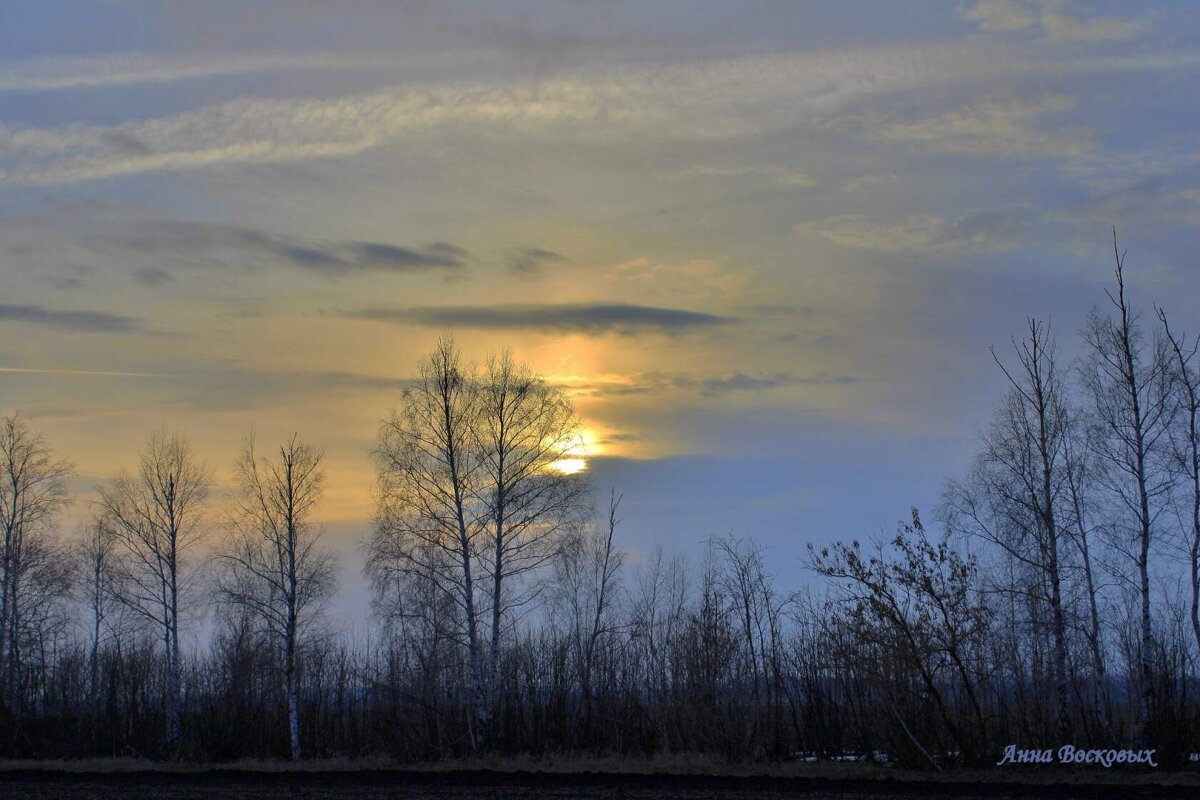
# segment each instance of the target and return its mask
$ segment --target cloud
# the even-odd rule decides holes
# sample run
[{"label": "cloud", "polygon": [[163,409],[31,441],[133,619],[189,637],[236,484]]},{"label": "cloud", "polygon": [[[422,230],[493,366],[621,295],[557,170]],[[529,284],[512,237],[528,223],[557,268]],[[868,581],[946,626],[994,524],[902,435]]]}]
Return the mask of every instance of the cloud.
[{"label": "cloud", "polygon": [[631,336],[641,332],[679,333],[700,329],[710,329],[735,321],[731,318],[686,310],[625,304],[580,303],[576,304],[520,304],[481,306],[417,306],[405,308],[372,308],[342,313],[347,317],[359,319],[434,327],[483,329],[488,330],[521,329],[592,335],[608,333]]},{"label": "cloud", "polygon": [[1074,101],[1066,96],[1048,94],[1031,100],[1010,95],[999,95],[980,99],[961,109],[911,120],[880,122],[874,130],[874,135],[885,140],[920,144],[945,153],[993,157],[1038,156],[1076,157],[1093,149],[1089,132],[1080,128],[1057,126],[1036,127],[1035,122],[1043,116],[1067,111],[1073,107]]},{"label": "cloud", "polygon": [[695,165],[679,171],[662,173],[660,177],[666,180],[679,181],[701,178],[731,178],[747,176],[761,177],[778,186],[811,188],[818,185],[818,181],[810,176],[787,168],[777,167]]},{"label": "cloud", "polygon": [[16,62],[0,63],[0,92],[25,92],[102,87],[116,87],[147,83],[162,83],[182,80],[301,70],[358,69],[377,68],[396,64],[396,60],[370,56],[355,56],[326,52],[305,53],[267,53],[257,54],[217,53],[193,55],[171,54],[117,53],[71,58],[43,58]]},{"label": "cloud", "polygon": [[1106,188],[1054,212],[1054,220],[1065,225],[1078,227],[1082,237],[1094,237],[1096,231],[1105,229],[1112,225],[1144,233],[1161,230],[1165,226],[1199,227],[1200,220],[1200,170],[1194,165],[1176,166],[1168,172],[1156,172]]},{"label": "cloud", "polygon": [[973,3],[960,3],[956,10],[956,14],[959,18],[976,23],[982,30],[993,30],[1006,31],[1027,29],[1039,23],[1038,15],[1028,5],[1017,0],[981,0]]},{"label": "cloud", "polygon": [[135,270],[134,276],[137,281],[148,286],[156,286],[172,282],[174,279],[172,275],[164,269],[157,267],[146,267]]},{"label": "cloud", "polygon": [[[247,227],[222,224],[169,220],[143,222],[111,226],[89,238],[92,242],[137,256],[207,265],[252,265],[256,263],[284,263],[331,279],[369,272],[400,274],[435,270],[455,272],[464,268],[467,251],[453,244],[441,242],[415,248],[366,241],[327,241],[277,235]],[[134,273],[137,279],[149,285],[158,285],[172,278],[163,267],[155,265],[139,269]]]},{"label": "cloud", "polygon": [[564,387],[573,394],[584,394],[597,397],[605,397],[656,394],[671,391],[682,391],[694,393],[704,397],[716,397],[745,392],[766,392],[801,386],[824,386],[845,385],[859,382],[863,379],[854,376],[826,373],[807,375],[785,372],[751,374],[742,372],[720,375],[697,376],[693,374],[657,371],[628,376],[609,376],[600,380],[583,379],[565,382]]},{"label": "cloud", "polygon": [[1014,248],[1026,237],[1039,219],[1038,214],[1027,206],[973,211],[955,220],[948,220],[934,215],[912,216],[898,222],[875,221],[860,215],[846,215],[794,226],[797,233],[814,233],[833,243],[850,247],[897,253],[994,252]]},{"label": "cloud", "polygon": [[9,321],[42,325],[70,332],[113,333],[132,332],[142,330],[142,323],[137,318],[96,311],[57,310],[38,305],[12,305],[0,304],[0,322]]},{"label": "cloud", "polygon": [[1093,42],[1129,39],[1141,33],[1148,27],[1144,21],[1112,17],[1100,17],[1085,19],[1074,16],[1068,11],[1068,4],[1064,2],[1045,2],[1041,18],[1042,25],[1048,37],[1055,40],[1089,41]]},{"label": "cloud", "polygon": [[523,279],[532,279],[542,276],[549,265],[563,264],[569,261],[567,257],[559,253],[535,247],[513,248],[505,257],[505,264],[510,274]]},{"label": "cloud", "polygon": [[58,290],[64,291],[81,289],[85,287],[86,283],[82,277],[76,275],[72,276],[47,276],[42,280],[47,284]]},{"label": "cloud", "polygon": [[805,376],[780,372],[767,374],[751,375],[739,372],[730,375],[699,378],[678,375],[670,380],[676,388],[697,390],[701,395],[711,397],[737,392],[755,392],[768,391],[804,385],[838,385],[856,383],[861,379],[852,376],[823,374],[812,376]]},{"label": "cloud", "polygon": [[[53,185],[155,172],[192,170],[220,165],[270,163],[346,156],[435,130],[468,131],[485,136],[571,135],[583,141],[628,141],[632,136],[670,141],[709,141],[786,129],[800,122],[813,123],[865,98],[973,81],[1068,71],[1087,72],[1176,68],[1196,65],[1195,53],[1158,53],[1142,58],[1094,58],[1078,63],[1041,54],[1015,58],[1012,49],[975,43],[798,52],[572,73],[537,81],[484,81],[437,84],[310,99],[245,97],[188,111],[107,125],[74,124],[60,127],[0,126],[0,184]],[[788,182],[803,179],[780,174]]]},{"label": "cloud", "polygon": [[1132,38],[1147,29],[1146,21],[1114,17],[1101,17],[1085,18],[1073,13],[1067,0],[1043,0],[1039,3],[1023,2],[1019,0],[980,0],[972,3],[960,3],[955,14],[960,18],[977,24],[981,29],[991,31],[1016,31],[1039,27],[1048,39],[1060,41],[1108,41]]},{"label": "cloud", "polygon": [[26,368],[0,367],[0,373],[41,375],[75,377],[121,377],[152,378],[175,377],[167,373],[138,372],[122,371],[92,370],[49,368]]},{"label": "cloud", "polygon": [[895,173],[890,172],[875,174],[868,174],[845,180],[842,185],[843,190],[847,192],[855,192],[862,189],[871,188],[888,185],[895,182],[898,177]]},{"label": "cloud", "polygon": [[674,294],[698,294],[705,293],[727,297],[743,288],[754,274],[750,268],[729,268],[719,261],[708,259],[696,259],[675,263],[655,262],[643,256],[626,261],[611,269],[606,275],[609,279],[644,284],[647,288],[640,290],[654,293],[667,292]]}]

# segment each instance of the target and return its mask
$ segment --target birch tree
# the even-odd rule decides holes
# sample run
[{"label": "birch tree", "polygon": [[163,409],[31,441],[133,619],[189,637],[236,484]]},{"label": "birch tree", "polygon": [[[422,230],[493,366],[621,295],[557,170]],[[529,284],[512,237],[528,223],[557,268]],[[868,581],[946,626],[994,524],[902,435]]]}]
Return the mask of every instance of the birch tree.
[{"label": "birch tree", "polygon": [[0,533],[3,537],[0,541],[0,677],[3,681],[2,696],[9,704],[14,703],[21,658],[22,611],[26,605],[26,593],[36,589],[36,575],[39,567],[45,566],[47,548],[53,547],[46,540],[56,519],[68,502],[66,482],[71,473],[71,465],[57,457],[42,434],[35,431],[23,415],[15,413],[0,417]]},{"label": "birch tree", "polygon": [[1172,430],[1172,456],[1182,477],[1181,508],[1180,520],[1188,554],[1188,574],[1190,593],[1190,621],[1198,652],[1200,654],[1200,366],[1197,362],[1197,356],[1200,351],[1200,336],[1189,341],[1186,336],[1172,331],[1166,313],[1158,308],[1158,315],[1168,347],[1168,357],[1171,362],[1172,390],[1178,413],[1178,423]]},{"label": "birch tree", "polygon": [[100,704],[100,654],[105,638],[110,632],[110,618],[116,602],[114,579],[114,562],[117,544],[114,532],[107,519],[101,514],[96,514],[84,528],[77,542],[78,570],[80,574],[78,584],[80,597],[87,611],[89,632],[89,700],[94,720],[98,716]]},{"label": "birch tree", "polygon": [[419,365],[419,378],[404,393],[401,406],[382,421],[375,453],[379,469],[375,531],[368,545],[368,572],[376,584],[395,584],[405,576],[434,579],[432,583],[452,601],[458,613],[458,637],[468,652],[472,702],[470,735],[473,749],[478,747],[488,717],[480,617],[478,542],[489,520],[476,501],[481,493],[482,465],[474,440],[478,388],[473,369],[464,366],[458,348],[448,336]]},{"label": "birch tree", "polygon": [[490,583],[490,608],[491,612],[488,691],[495,690],[506,614],[531,602],[540,591],[539,585],[519,585],[520,579],[547,564],[561,550],[565,533],[582,520],[587,508],[587,482],[582,475],[566,473],[559,465],[578,454],[581,445],[580,423],[567,396],[505,351],[489,357],[475,397],[477,401],[473,440],[479,466],[479,479],[474,485],[475,499],[488,518],[481,543],[486,552],[483,565]]},{"label": "birch tree", "polygon": [[1065,536],[1070,506],[1070,478],[1067,459],[1068,411],[1064,381],[1056,362],[1055,348],[1043,323],[1029,319],[1027,338],[1013,346],[1017,364],[1011,369],[993,352],[993,357],[1010,385],[966,483],[951,482],[947,492],[947,518],[953,529],[996,545],[1010,558],[1030,570],[1047,590],[1045,599],[1049,612],[1055,711],[1059,734],[1063,741],[1071,740],[1067,638],[1067,615],[1064,602],[1065,557],[1070,540]]},{"label": "birch tree", "polygon": [[179,639],[181,605],[195,573],[189,558],[202,534],[202,513],[209,491],[210,476],[207,467],[196,459],[187,438],[161,429],[153,433],[139,454],[136,472],[123,472],[99,489],[100,504],[107,521],[121,545],[122,555],[118,562],[118,600],[155,627],[163,645],[166,676],[163,701],[166,713],[166,743],[168,750],[179,749],[181,733],[181,661]]},{"label": "birch tree", "polygon": [[624,561],[624,554],[617,548],[614,537],[619,520],[618,513],[621,498],[612,492],[604,526],[588,526],[568,542],[555,560],[555,590],[557,605],[566,624],[566,633],[574,656],[575,668],[583,698],[583,731],[585,739],[591,730],[594,710],[596,662],[604,639],[614,633],[619,624],[615,618],[614,607],[620,587],[619,577]]},{"label": "birch tree", "polygon": [[1119,250],[1114,230],[1115,292],[1105,290],[1112,309],[1108,316],[1093,308],[1083,335],[1090,352],[1082,370],[1096,426],[1097,452],[1103,467],[1099,474],[1115,500],[1118,515],[1111,542],[1132,561],[1138,576],[1132,582],[1140,601],[1138,662],[1143,724],[1151,717],[1154,698],[1154,649],[1150,559],[1172,481],[1165,454],[1174,407],[1170,395],[1170,360],[1162,338],[1154,335],[1148,343],[1139,315],[1128,301],[1124,272],[1125,254]]},{"label": "birch tree", "polygon": [[222,567],[218,583],[221,599],[245,611],[261,625],[282,663],[291,759],[301,759],[298,659],[303,640],[335,588],[335,561],[332,554],[320,547],[320,529],[312,519],[325,483],[323,451],[305,443],[294,433],[279,447],[274,459],[258,455],[254,433],[249,434],[235,468],[237,494],[229,544],[218,556]]}]

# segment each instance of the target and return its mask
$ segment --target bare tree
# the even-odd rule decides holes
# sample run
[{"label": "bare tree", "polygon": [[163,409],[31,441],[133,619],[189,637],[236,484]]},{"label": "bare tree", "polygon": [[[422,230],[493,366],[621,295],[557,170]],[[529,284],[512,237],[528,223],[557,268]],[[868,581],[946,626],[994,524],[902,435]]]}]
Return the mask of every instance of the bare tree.
[{"label": "bare tree", "polygon": [[279,447],[276,459],[258,456],[255,447],[255,433],[249,433],[236,466],[237,496],[229,543],[217,556],[224,567],[218,580],[222,600],[244,610],[262,626],[282,658],[291,759],[301,759],[298,655],[304,636],[334,590],[336,563],[331,553],[319,547],[320,530],[311,519],[324,487],[323,453],[293,434]]},{"label": "bare tree", "polygon": [[0,617],[0,676],[3,680],[3,697],[13,703],[21,657],[22,613],[26,586],[36,590],[35,577],[40,567],[46,565],[47,550],[54,547],[46,539],[57,516],[68,503],[66,481],[71,472],[71,465],[57,458],[42,434],[35,432],[22,414],[16,413],[0,417],[0,514]]},{"label": "bare tree", "polygon": [[487,524],[480,544],[487,554],[482,562],[490,580],[491,629],[488,689],[490,695],[496,687],[502,633],[507,612],[531,602],[538,594],[539,586],[517,586],[518,580],[548,563],[560,550],[565,532],[582,519],[588,504],[588,487],[584,476],[566,472],[557,466],[578,453],[580,444],[579,421],[567,396],[514,358],[509,351],[490,356],[475,397],[479,406],[474,419],[474,443],[480,468],[473,492],[480,508],[486,510]]},{"label": "bare tree", "polygon": [[590,733],[594,709],[596,660],[603,640],[618,628],[613,609],[619,588],[619,574],[624,561],[623,553],[616,547],[613,536],[620,521],[617,515],[621,499],[614,491],[610,496],[605,524],[601,527],[587,526],[578,537],[573,537],[555,560],[556,598],[567,622],[567,633],[573,653],[584,705],[583,729],[585,737]]},{"label": "bare tree", "polygon": [[[750,701],[755,713],[747,722],[747,739],[751,747],[764,749],[762,754],[777,757],[781,754],[780,742],[780,720],[775,713],[784,682],[781,674],[782,618],[791,598],[778,596],[766,566],[765,550],[752,540],[741,540],[728,536],[714,540],[713,544],[722,561],[720,579],[725,595],[730,599],[741,630],[746,668],[750,674]],[[760,711],[765,708],[768,714],[767,719],[760,719]]]},{"label": "bare tree", "polygon": [[[913,670],[939,718],[963,755],[978,755],[987,739],[986,723],[976,670],[972,666],[989,630],[991,614],[979,592],[977,564],[973,558],[959,555],[946,540],[931,543],[914,507],[911,524],[904,523],[891,543],[894,555],[881,543],[876,543],[873,554],[865,552],[858,541],[819,549],[809,547],[811,566],[819,574],[836,581],[856,645],[875,643]],[[956,675],[967,699],[972,732],[956,714],[947,687],[937,676],[944,667]],[[936,766],[926,744],[918,740],[893,707],[890,711],[914,747]]]},{"label": "bare tree", "polygon": [[1136,591],[1140,600],[1139,645],[1140,688],[1143,724],[1149,720],[1154,703],[1154,650],[1150,560],[1159,518],[1173,478],[1166,466],[1164,447],[1175,408],[1170,393],[1170,360],[1162,339],[1156,335],[1147,346],[1139,317],[1127,299],[1124,271],[1124,254],[1119,250],[1114,229],[1116,294],[1106,291],[1116,318],[1093,310],[1083,335],[1091,353],[1083,368],[1084,381],[1090,395],[1098,431],[1097,450],[1104,467],[1100,474],[1116,499],[1128,536],[1118,532],[1113,541],[1133,562],[1137,570]]},{"label": "bare tree", "polygon": [[87,610],[89,627],[89,700],[94,718],[98,715],[99,708],[100,654],[105,637],[109,632],[110,618],[116,599],[114,583],[114,561],[117,542],[113,529],[101,513],[92,518],[84,528],[76,544],[79,570],[81,574],[78,584],[81,598]]},{"label": "bare tree", "polygon": [[1067,492],[1069,496],[1070,520],[1068,534],[1079,550],[1087,609],[1087,621],[1085,632],[1092,663],[1091,689],[1098,701],[1096,710],[1105,733],[1112,739],[1112,712],[1100,609],[1101,586],[1096,568],[1096,557],[1093,552],[1093,535],[1095,530],[1092,513],[1095,457],[1086,424],[1080,421],[1078,411],[1068,419],[1064,448]]},{"label": "bare tree", "polygon": [[1196,364],[1200,346],[1200,335],[1189,342],[1186,335],[1173,333],[1164,310],[1158,308],[1157,312],[1172,362],[1171,378],[1180,424],[1172,430],[1173,457],[1186,482],[1182,500],[1185,509],[1181,527],[1185,533],[1189,559],[1188,568],[1190,588],[1190,620],[1198,652],[1200,652],[1200,365]]},{"label": "bare tree", "polygon": [[487,513],[478,507],[482,466],[474,440],[478,385],[470,368],[465,368],[453,340],[446,336],[420,364],[418,381],[404,392],[402,405],[382,422],[375,454],[379,465],[376,527],[368,546],[367,569],[376,585],[395,583],[398,576],[433,577],[435,586],[452,600],[459,612],[460,630],[468,651],[472,699],[472,748],[476,747],[488,721],[479,615],[477,541],[489,521]]},{"label": "bare tree", "polygon": [[1018,365],[1010,370],[993,351],[993,357],[1010,385],[967,483],[952,482],[947,490],[945,515],[953,530],[980,538],[1001,548],[1010,558],[1030,569],[1048,588],[1055,705],[1059,734],[1064,742],[1071,739],[1066,614],[1063,597],[1066,547],[1066,523],[1070,511],[1069,474],[1067,456],[1068,412],[1065,387],[1056,363],[1055,348],[1043,324],[1030,318],[1026,340],[1012,343]]},{"label": "bare tree", "polygon": [[163,697],[167,718],[167,748],[179,748],[181,731],[181,664],[179,634],[180,603],[194,574],[187,557],[202,534],[201,513],[209,491],[209,473],[207,467],[195,459],[188,439],[161,429],[152,434],[140,454],[136,473],[122,473],[98,490],[104,516],[122,545],[123,555],[119,562],[118,599],[157,628],[163,644],[166,672]]}]

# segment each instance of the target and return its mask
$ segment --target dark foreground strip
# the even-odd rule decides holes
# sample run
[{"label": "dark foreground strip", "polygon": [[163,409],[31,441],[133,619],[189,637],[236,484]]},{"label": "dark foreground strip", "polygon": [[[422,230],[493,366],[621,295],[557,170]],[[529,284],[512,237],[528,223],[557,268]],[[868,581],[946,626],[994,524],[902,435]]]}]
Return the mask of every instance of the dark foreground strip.
[{"label": "dark foreground strip", "polygon": [[423,790],[490,790],[622,792],[675,795],[725,793],[730,795],[786,797],[1055,798],[1071,800],[1078,798],[1200,798],[1199,786],[1098,783],[1026,783],[1010,780],[980,782],[853,778],[682,775],[584,772],[573,773],[492,771],[488,770],[437,771],[378,770],[278,771],[215,769],[191,772],[148,770],[101,772],[78,772],[62,770],[15,769],[0,771],[0,797],[10,788],[60,787],[85,788],[92,791],[145,789],[163,792],[186,790],[233,790],[326,792],[349,797],[356,789],[399,796]]}]

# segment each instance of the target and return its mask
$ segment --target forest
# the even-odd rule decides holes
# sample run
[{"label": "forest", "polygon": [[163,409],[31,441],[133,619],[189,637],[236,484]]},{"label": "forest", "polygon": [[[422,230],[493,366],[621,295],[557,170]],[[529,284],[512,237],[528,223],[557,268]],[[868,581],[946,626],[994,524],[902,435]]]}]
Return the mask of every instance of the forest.
[{"label": "forest", "polygon": [[[1058,330],[1037,319],[991,354],[1007,383],[966,473],[949,478],[937,508],[906,513],[892,536],[807,546],[805,584],[782,586],[752,530],[708,539],[692,553],[633,553],[622,540],[621,490],[591,485],[587,471],[562,468],[579,451],[580,421],[567,393],[502,351],[474,366],[447,336],[427,355],[377,432],[374,525],[361,542],[374,599],[366,637],[337,630],[326,613],[340,573],[319,525],[326,466],[321,448],[299,434],[268,444],[247,433],[229,486],[217,487],[182,431],[151,431],[134,463],[80,498],[67,491],[73,467],[36,426],[36,409],[6,410],[0,419],[0,758],[128,757],[206,761],[384,756],[408,763],[489,754],[504,756],[706,754],[735,761],[848,758],[927,769],[996,763],[1005,747],[1155,747],[1159,765],[1179,765],[1200,747],[1200,340],[1180,330],[1160,307],[1130,298],[1122,256],[1114,247],[1115,275],[1071,345],[1078,359],[1059,358]],[[71,503],[90,510],[86,526],[65,523]],[[798,513],[791,534],[804,552],[804,520]]]}]

